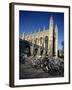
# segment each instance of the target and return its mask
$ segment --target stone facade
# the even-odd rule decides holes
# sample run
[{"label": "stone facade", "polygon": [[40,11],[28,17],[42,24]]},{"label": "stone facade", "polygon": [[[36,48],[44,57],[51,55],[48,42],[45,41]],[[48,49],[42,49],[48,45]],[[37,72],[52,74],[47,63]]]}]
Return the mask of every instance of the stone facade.
[{"label": "stone facade", "polygon": [[51,15],[49,25],[49,29],[45,30],[45,28],[43,28],[43,31],[40,31],[40,28],[38,32],[34,32],[26,35],[24,35],[22,39],[24,39],[30,42],[31,44],[31,55],[35,54],[34,53],[35,51],[37,56],[45,55],[52,56],[56,56],[57,58],[58,52],[58,28],[57,23],[54,27],[53,21],[53,17]]}]

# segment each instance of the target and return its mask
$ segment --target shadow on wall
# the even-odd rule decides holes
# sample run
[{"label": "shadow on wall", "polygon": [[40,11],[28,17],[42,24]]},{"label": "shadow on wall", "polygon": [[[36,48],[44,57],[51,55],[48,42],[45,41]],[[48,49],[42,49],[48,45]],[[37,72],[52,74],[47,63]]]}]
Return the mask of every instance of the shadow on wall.
[{"label": "shadow on wall", "polygon": [[[27,56],[31,56],[31,46],[33,45],[34,46],[33,51],[34,56],[38,54],[38,50],[40,47],[40,55],[42,55],[44,50],[46,50],[46,51],[48,50],[43,47],[32,43],[26,40],[24,40],[20,39],[19,42],[19,53],[22,54],[20,53],[27,54]],[[46,53],[45,52],[45,54],[46,54]]]}]

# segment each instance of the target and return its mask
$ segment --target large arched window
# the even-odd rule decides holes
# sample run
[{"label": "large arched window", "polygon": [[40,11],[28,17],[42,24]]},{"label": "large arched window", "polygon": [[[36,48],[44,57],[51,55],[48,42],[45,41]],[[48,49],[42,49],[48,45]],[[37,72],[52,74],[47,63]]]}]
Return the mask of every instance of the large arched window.
[{"label": "large arched window", "polygon": [[48,36],[45,36],[45,48],[47,54],[48,48]]},{"label": "large arched window", "polygon": [[43,38],[41,36],[40,38],[40,46],[42,46],[43,42]]},{"label": "large arched window", "polygon": [[38,41],[37,37],[35,40],[35,44],[37,45]]}]

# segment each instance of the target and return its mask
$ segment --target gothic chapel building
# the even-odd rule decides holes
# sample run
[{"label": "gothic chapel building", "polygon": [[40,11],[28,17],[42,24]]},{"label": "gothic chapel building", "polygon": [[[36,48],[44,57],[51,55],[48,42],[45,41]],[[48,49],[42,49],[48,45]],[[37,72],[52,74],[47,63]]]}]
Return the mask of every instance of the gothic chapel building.
[{"label": "gothic chapel building", "polygon": [[57,23],[54,27],[53,21],[53,17],[51,15],[49,25],[49,29],[45,30],[45,29],[44,27],[42,31],[40,31],[40,28],[38,32],[36,32],[28,34],[24,35],[26,34],[23,35],[23,40],[26,40],[30,42],[31,44],[30,49],[31,55],[35,55],[34,54],[38,56],[46,55],[51,56],[56,56],[57,58],[58,52],[58,28]]}]

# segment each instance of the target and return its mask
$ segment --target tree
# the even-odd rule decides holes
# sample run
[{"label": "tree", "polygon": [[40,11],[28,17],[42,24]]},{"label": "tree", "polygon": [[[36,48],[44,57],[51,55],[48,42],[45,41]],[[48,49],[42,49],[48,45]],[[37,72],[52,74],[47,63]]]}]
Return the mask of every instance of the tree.
[{"label": "tree", "polygon": [[62,46],[62,54],[64,58],[64,42],[63,40],[61,44]]},{"label": "tree", "polygon": [[64,41],[62,41],[61,45],[62,43],[62,49],[64,52]]}]

